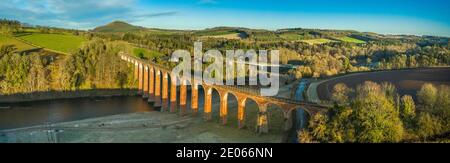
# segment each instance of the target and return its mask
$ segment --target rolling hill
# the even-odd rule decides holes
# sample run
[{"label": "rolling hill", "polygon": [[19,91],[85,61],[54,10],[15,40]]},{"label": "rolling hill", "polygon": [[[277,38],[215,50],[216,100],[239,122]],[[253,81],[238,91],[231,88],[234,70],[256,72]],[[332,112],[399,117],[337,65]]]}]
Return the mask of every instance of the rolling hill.
[{"label": "rolling hill", "polygon": [[314,29],[300,28],[289,28],[274,30],[258,29],[254,29],[242,27],[229,27],[225,26],[209,28],[198,30],[165,29],[137,26],[123,21],[115,21],[108,24],[95,28],[90,32],[107,33],[125,33],[146,34],[155,35],[163,37],[176,35],[177,36],[183,35],[196,37],[200,39],[217,39],[240,40],[267,42],[288,41],[295,41],[304,42],[312,45],[317,44],[321,44],[343,42],[357,44],[363,44],[380,40],[424,40],[421,44],[430,44],[429,40],[433,40],[430,42],[440,42],[444,45],[449,38],[441,37],[436,37],[432,39],[422,36],[392,35],[386,35],[368,32],[361,32],[353,30]]},{"label": "rolling hill", "polygon": [[145,30],[146,28],[138,26],[135,26],[122,21],[115,21],[113,22],[103,26],[98,27],[91,31],[96,32],[101,32],[105,33],[116,32],[131,32],[136,31]]}]

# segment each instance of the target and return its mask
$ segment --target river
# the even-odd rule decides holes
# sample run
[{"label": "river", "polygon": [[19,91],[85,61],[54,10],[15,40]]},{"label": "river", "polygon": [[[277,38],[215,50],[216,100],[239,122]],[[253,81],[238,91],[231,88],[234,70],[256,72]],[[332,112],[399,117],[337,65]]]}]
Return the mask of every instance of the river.
[{"label": "river", "polygon": [[147,102],[140,97],[136,96],[130,97],[124,96],[122,97],[80,98],[76,99],[66,99],[30,102],[7,104],[0,104],[0,130],[1,130],[41,125],[48,123],[66,122],[91,118],[114,115],[127,113],[146,112],[150,112],[155,110]]},{"label": "river", "polygon": [[[0,103],[0,130],[28,127],[47,124],[50,123],[67,122],[81,120],[85,119],[102,117],[114,115],[143,112],[160,111],[160,107],[156,109],[144,99],[140,96],[118,96],[116,97],[94,97],[70,99],[62,99],[14,103]],[[199,89],[199,97],[198,102],[199,106],[203,106],[204,102],[204,93],[203,89]],[[213,104],[219,103],[220,99],[215,91],[213,94]],[[191,104],[191,91],[188,89],[187,96],[187,103]],[[199,112],[203,112],[203,107],[199,107]]]},{"label": "river", "polygon": [[[301,130],[301,129],[305,128],[307,123],[306,124],[307,118],[305,112],[303,109],[297,109],[296,112],[296,119],[295,119],[293,127],[295,128],[295,131]],[[302,79],[298,86],[298,87],[296,90],[294,99],[300,101],[304,101],[304,98],[303,93],[307,87],[308,81],[303,79]],[[295,136],[292,136],[291,142],[294,143],[298,143],[297,133]]]}]

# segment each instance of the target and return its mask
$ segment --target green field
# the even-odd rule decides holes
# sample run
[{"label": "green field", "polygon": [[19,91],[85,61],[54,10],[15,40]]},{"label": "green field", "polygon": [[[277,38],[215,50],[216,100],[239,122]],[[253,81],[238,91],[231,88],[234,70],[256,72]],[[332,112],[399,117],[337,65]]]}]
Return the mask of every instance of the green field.
[{"label": "green field", "polygon": [[142,48],[134,48],[133,51],[134,56],[139,57],[141,53],[142,55],[143,53],[143,57],[146,58],[154,58],[162,56],[162,54],[158,52],[154,51],[152,51]]},{"label": "green field", "polygon": [[151,34],[154,35],[168,35],[181,34],[184,32],[182,31],[173,31],[167,30],[151,29],[147,29],[149,30],[138,32],[137,33]]},{"label": "green field", "polygon": [[318,44],[322,44],[331,42],[335,42],[335,41],[328,39],[320,38],[322,39],[315,39],[303,40],[301,41],[312,45]]},{"label": "green field", "polygon": [[279,41],[280,39],[280,37],[273,32],[263,31],[257,31],[259,32],[255,32],[251,34],[251,38],[255,40],[262,41]]},{"label": "green field", "polygon": [[66,53],[70,53],[81,47],[82,43],[86,41],[86,39],[82,37],[73,35],[65,34],[67,35],[59,34],[30,34],[32,35],[27,35],[19,37],[20,38],[27,41],[32,43],[32,44],[53,50]]},{"label": "green field", "polygon": [[0,47],[4,45],[14,45],[17,50],[17,51],[21,51],[28,50],[36,48],[32,46],[24,43],[13,38],[1,35],[0,36]]},{"label": "green field", "polygon": [[279,36],[284,39],[290,41],[303,40],[304,38],[305,37],[296,33],[282,33],[284,34],[280,34]]},{"label": "green field", "polygon": [[206,31],[200,31],[195,33],[196,35],[201,36],[214,36],[225,35],[234,34],[238,32],[227,30],[208,30]]},{"label": "green field", "polygon": [[363,44],[367,42],[361,40],[349,37],[339,37],[341,38],[336,38],[339,40],[344,42],[348,42],[352,43]]},{"label": "green field", "polygon": [[206,38],[216,38],[231,39],[241,39],[240,34],[241,33],[231,33],[229,34],[219,35],[203,36],[201,37]]}]

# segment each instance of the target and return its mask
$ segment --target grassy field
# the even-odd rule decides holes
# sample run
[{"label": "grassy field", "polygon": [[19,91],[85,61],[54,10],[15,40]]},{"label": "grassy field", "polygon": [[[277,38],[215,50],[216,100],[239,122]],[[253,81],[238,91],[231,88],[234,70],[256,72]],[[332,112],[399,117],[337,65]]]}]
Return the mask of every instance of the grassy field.
[{"label": "grassy field", "polygon": [[282,33],[284,34],[280,34],[279,36],[284,39],[290,41],[303,40],[304,38],[304,36],[294,33]]},{"label": "grassy field", "polygon": [[139,56],[141,52],[145,58],[154,58],[162,56],[162,54],[158,52],[154,51],[152,51],[142,48],[134,48],[133,51],[134,56],[139,57]]},{"label": "grassy field", "polygon": [[336,38],[339,40],[344,42],[348,42],[352,43],[363,44],[367,42],[361,40],[349,37],[339,37],[341,38]]},{"label": "grassy field", "polygon": [[315,39],[303,40],[301,41],[312,45],[317,44],[322,44],[331,42],[335,42],[332,40],[322,38],[320,39]]},{"label": "grassy field", "polygon": [[185,31],[175,31],[167,30],[153,29],[149,29],[145,31],[140,32],[146,34],[161,35],[168,35],[181,34]]},{"label": "grassy field", "polygon": [[236,32],[231,30],[225,29],[224,30],[218,29],[214,29],[212,30],[208,30],[195,32],[195,35],[200,36],[214,36],[225,35],[238,33]]},{"label": "grassy field", "polygon": [[17,51],[21,51],[28,50],[36,48],[32,46],[24,43],[13,38],[1,35],[0,36],[0,47],[4,45],[14,45],[17,49]]},{"label": "grassy field", "polygon": [[82,37],[68,34],[67,35],[59,34],[30,34],[32,35],[27,35],[19,37],[20,38],[27,41],[39,46],[53,50],[62,52],[66,53],[70,53],[74,51],[79,48],[86,39]]},{"label": "grassy field", "polygon": [[251,38],[255,40],[262,41],[278,41],[282,39],[279,36],[273,32],[263,31],[257,31],[259,32],[255,32],[251,34]]},{"label": "grassy field", "polygon": [[208,38],[217,38],[232,39],[241,39],[240,34],[238,33],[229,33],[231,34],[217,35],[207,36],[203,36],[201,37]]}]

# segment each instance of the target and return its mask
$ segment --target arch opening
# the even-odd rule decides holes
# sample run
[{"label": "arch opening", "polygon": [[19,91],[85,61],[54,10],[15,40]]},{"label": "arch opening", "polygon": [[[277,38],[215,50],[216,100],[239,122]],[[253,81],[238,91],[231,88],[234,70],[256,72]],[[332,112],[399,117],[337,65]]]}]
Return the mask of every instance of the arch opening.
[{"label": "arch opening", "polygon": [[[179,101],[181,113],[182,115],[186,115],[192,112],[192,92],[191,81],[185,79],[182,81],[180,81],[179,92]],[[183,88],[184,90],[184,95],[183,92]]]},{"label": "arch opening", "polygon": [[281,134],[285,132],[285,114],[281,106],[274,104],[270,103],[272,104],[268,104],[267,108],[268,120],[269,133],[272,134]]},{"label": "arch opening", "polygon": [[302,129],[307,127],[310,119],[311,115],[307,110],[301,107],[299,107],[294,110],[293,109],[293,114],[295,114],[294,122],[294,126],[292,127],[296,127],[298,129]]},{"label": "arch opening", "polygon": [[205,89],[201,84],[199,85],[198,86],[198,110],[199,114],[203,114],[204,112],[205,95]]},{"label": "arch opening", "polygon": [[257,116],[259,112],[259,107],[258,103],[254,100],[250,98],[248,98],[245,100],[245,104],[244,111],[245,112],[244,119],[244,124],[243,129],[252,130],[250,131],[255,131],[255,129],[257,122]]},{"label": "arch opening", "polygon": [[238,126],[238,100],[236,95],[230,92],[227,92],[226,95],[227,96],[226,100],[227,104],[226,113],[226,122],[221,121],[223,122],[221,123],[226,123],[226,126],[231,126],[235,127]]},{"label": "arch opening", "polygon": [[154,106],[160,110],[161,112],[162,100],[162,86],[163,72],[161,70],[155,69],[155,78],[154,95]]},{"label": "arch opening", "polygon": [[179,78],[174,75],[170,74],[169,73],[168,87],[169,85],[168,91],[169,89],[169,112],[174,113],[178,113],[179,107],[179,90],[177,85],[180,81]]},{"label": "arch opening", "polygon": [[213,87],[211,88],[212,92],[212,101],[211,106],[212,116],[212,120],[215,122],[220,122],[220,109],[221,97],[219,91],[215,88]]},{"label": "arch opening", "polygon": [[291,140],[288,141],[295,143],[298,143],[298,132],[303,129],[305,129],[308,127],[310,118],[311,118],[311,114],[305,109],[301,107],[299,107],[292,111],[293,121],[291,132],[292,133],[288,133]]}]

